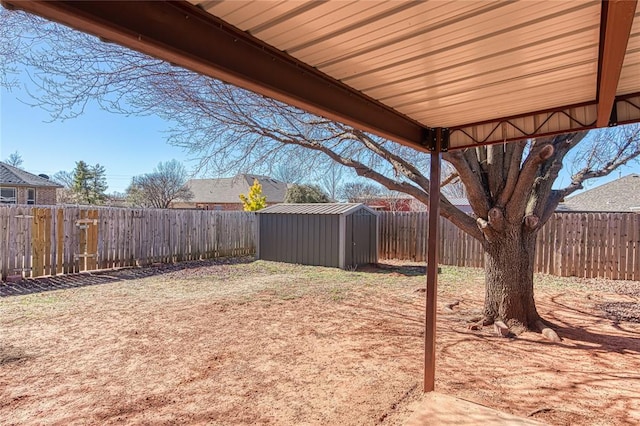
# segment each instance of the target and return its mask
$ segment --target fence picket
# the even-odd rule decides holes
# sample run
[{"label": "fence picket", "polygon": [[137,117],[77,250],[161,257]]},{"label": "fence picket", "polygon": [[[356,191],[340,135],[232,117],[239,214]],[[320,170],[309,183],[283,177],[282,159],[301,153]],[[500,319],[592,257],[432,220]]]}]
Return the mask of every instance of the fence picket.
[{"label": "fence picket", "polygon": [[[254,214],[242,212],[99,208],[32,206],[0,206],[0,275],[21,274],[25,277],[77,272],[85,267],[84,253],[95,254],[96,258],[87,258],[86,270],[142,265],[153,263],[249,254],[255,252],[256,219]],[[556,213],[539,232],[534,269],[539,272],[555,275],[640,280],[640,215],[632,213]],[[426,260],[426,241],[428,233],[428,212],[381,212],[379,219],[379,258],[409,260],[422,262]],[[483,267],[484,261],[481,243],[463,232],[445,219],[440,219],[440,264]],[[96,219],[98,224],[83,230],[75,224],[79,218]]]},{"label": "fence picket", "polygon": [[[598,277],[640,280],[640,215],[632,213],[555,213],[539,232],[537,244],[535,271],[552,275],[587,277]],[[379,258],[424,261],[426,257],[427,220],[428,216],[426,212],[381,212],[379,218],[380,222],[379,243]],[[482,267],[484,263],[483,253],[481,243],[458,229],[455,225],[441,217],[439,228],[440,235],[439,248],[440,264],[474,267]]]},{"label": "fence picket", "polygon": [[[4,278],[9,275],[20,274],[25,277],[73,273],[82,270],[96,270],[182,260],[211,258],[218,256],[251,254],[255,252],[255,214],[243,212],[193,211],[142,209],[96,208],[41,206],[0,206],[0,275]],[[91,222],[86,230],[80,218]]]}]

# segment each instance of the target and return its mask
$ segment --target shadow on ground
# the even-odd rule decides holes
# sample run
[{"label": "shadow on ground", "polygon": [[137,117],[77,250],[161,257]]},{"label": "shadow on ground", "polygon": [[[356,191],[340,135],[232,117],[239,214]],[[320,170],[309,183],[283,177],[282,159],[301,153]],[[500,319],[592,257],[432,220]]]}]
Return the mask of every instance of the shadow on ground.
[{"label": "shadow on ground", "polygon": [[392,274],[402,275],[407,277],[422,276],[426,274],[426,266],[408,265],[400,265],[380,263],[376,265],[363,265],[358,267],[356,271],[360,272],[369,273]]},{"label": "shadow on ground", "polygon": [[181,270],[201,268],[216,265],[248,263],[255,261],[254,257],[238,257],[234,258],[223,258],[182,262],[173,264],[163,264],[151,266],[126,268],[115,270],[82,273],[26,279],[16,283],[0,283],[0,298],[21,295],[25,295],[57,290],[76,288],[151,277]]}]

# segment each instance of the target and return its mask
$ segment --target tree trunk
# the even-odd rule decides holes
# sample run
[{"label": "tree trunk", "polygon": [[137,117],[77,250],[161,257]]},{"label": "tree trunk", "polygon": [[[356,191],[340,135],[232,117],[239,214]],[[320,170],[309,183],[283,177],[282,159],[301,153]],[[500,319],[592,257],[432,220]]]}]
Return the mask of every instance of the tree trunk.
[{"label": "tree trunk", "polygon": [[533,265],[535,254],[536,233],[523,231],[522,226],[507,226],[506,230],[486,245],[485,261],[486,290],[484,312],[484,323],[487,325],[499,320],[504,322],[512,331],[518,333],[528,329],[533,330],[540,319],[535,306],[533,284]]}]

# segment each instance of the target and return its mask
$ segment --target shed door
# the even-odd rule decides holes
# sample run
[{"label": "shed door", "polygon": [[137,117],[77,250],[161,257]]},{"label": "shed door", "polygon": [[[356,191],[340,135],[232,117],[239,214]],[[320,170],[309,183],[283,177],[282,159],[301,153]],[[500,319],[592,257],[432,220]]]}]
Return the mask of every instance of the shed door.
[{"label": "shed door", "polygon": [[354,213],[347,217],[347,242],[348,240],[347,255],[345,261],[345,266],[355,266],[377,262],[376,251],[376,216],[363,209]]}]

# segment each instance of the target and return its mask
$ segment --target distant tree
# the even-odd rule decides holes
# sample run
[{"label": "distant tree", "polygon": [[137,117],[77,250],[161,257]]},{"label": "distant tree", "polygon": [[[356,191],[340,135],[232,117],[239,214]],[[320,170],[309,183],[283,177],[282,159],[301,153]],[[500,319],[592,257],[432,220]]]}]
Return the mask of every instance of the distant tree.
[{"label": "distant tree", "polygon": [[106,198],[105,192],[107,188],[106,177],[106,171],[104,167],[98,164],[91,166],[83,161],[78,161],[73,172],[73,180],[72,191],[76,198],[76,202],[83,204],[101,204]]},{"label": "distant tree", "polygon": [[299,184],[303,181],[306,176],[305,169],[295,162],[287,161],[279,163],[275,168],[274,166],[271,176],[277,180],[287,183],[294,184]]},{"label": "distant tree", "polygon": [[342,183],[343,173],[345,169],[344,167],[337,163],[332,161],[324,171],[319,177],[319,182],[322,188],[332,201],[336,201],[338,199],[338,195],[339,189]]},{"label": "distant tree", "polygon": [[441,191],[448,199],[455,199],[466,198],[466,193],[464,185],[454,167],[449,162],[443,162],[441,182]]},{"label": "distant tree", "polygon": [[389,211],[400,211],[407,210],[407,208],[410,208],[411,197],[408,197],[407,195],[397,191],[387,190],[385,189],[381,191],[379,198],[383,199],[385,204]]},{"label": "distant tree", "polygon": [[65,188],[70,189],[73,187],[74,180],[74,176],[72,172],[65,171],[61,170],[52,175],[51,178],[52,181],[61,185]]},{"label": "distant tree", "polygon": [[266,207],[266,196],[262,195],[262,187],[258,180],[254,178],[254,182],[250,189],[248,195],[240,194],[239,197],[243,203],[244,211],[257,211],[262,209]]},{"label": "distant tree", "polygon": [[108,187],[106,176],[106,171],[105,167],[98,164],[89,167],[90,173],[90,185],[92,198],[89,201],[90,204],[102,204],[107,198],[106,191]]},{"label": "distant tree", "polygon": [[284,201],[287,203],[327,203],[331,201],[325,192],[317,185],[293,185],[288,188]]},{"label": "distant tree", "polygon": [[21,156],[18,151],[15,151],[6,158],[4,162],[12,166],[20,168],[20,167],[23,163],[23,160]]},{"label": "distant tree", "polygon": [[90,174],[89,165],[83,161],[78,161],[75,168],[73,172],[73,181],[72,190],[74,194],[78,196],[78,202],[83,203],[88,203],[90,196]]},{"label": "distant tree", "polygon": [[73,173],[66,171],[57,171],[51,178],[52,181],[61,185],[63,187],[56,189],[56,199],[59,204],[69,204],[77,202],[76,197],[73,191],[74,176]]},{"label": "distant tree", "polygon": [[186,186],[188,174],[183,164],[173,158],[172,160],[165,162],[160,162],[152,172],[139,176],[134,177],[126,192],[127,201],[134,206],[156,208],[168,208],[173,200],[179,199],[187,201],[193,198],[193,192]]},{"label": "distant tree", "polygon": [[381,187],[365,182],[354,181],[352,182],[347,182],[340,187],[338,193],[340,198],[349,202],[366,202],[380,197],[382,192]]}]

